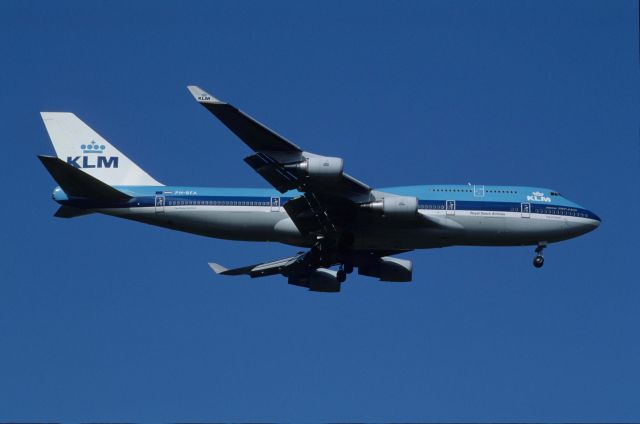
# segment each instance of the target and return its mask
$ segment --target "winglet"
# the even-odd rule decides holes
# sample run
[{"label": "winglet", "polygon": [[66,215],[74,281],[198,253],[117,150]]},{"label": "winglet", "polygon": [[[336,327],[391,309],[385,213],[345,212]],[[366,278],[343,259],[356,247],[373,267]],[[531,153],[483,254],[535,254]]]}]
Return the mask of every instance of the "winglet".
[{"label": "winglet", "polygon": [[197,86],[191,85],[187,87],[190,92],[193,96],[199,103],[219,104],[223,104],[225,103],[211,95]]},{"label": "winglet", "polygon": [[224,274],[224,273],[229,270],[223,266],[219,264],[215,263],[211,262],[213,263],[209,263],[209,265],[213,271],[217,274]]}]

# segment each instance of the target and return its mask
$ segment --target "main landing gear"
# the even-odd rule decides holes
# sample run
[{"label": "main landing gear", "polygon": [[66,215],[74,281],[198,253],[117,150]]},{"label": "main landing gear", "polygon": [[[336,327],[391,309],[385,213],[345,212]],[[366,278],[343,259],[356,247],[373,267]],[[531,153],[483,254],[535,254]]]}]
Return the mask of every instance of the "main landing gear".
[{"label": "main landing gear", "polygon": [[533,263],[534,267],[539,268],[543,266],[544,262],[544,258],[542,254],[542,251],[547,247],[547,243],[545,242],[539,242],[535,250],[536,255],[534,258]]},{"label": "main landing gear", "polygon": [[[323,235],[318,236],[315,244],[307,254],[310,263],[317,267],[331,267],[335,262],[336,247],[333,240],[325,238]],[[342,283],[346,281],[347,275],[353,272],[354,265],[351,259],[341,258],[342,261],[336,275],[337,282]],[[348,240],[346,241],[351,244],[353,240],[346,237],[341,240],[338,244],[344,244],[344,240]]]},{"label": "main landing gear", "polygon": [[343,283],[346,279],[348,274],[352,273],[354,268],[352,264],[342,264],[337,272],[337,273],[336,277],[339,283]]},{"label": "main landing gear", "polygon": [[347,275],[353,272],[353,265],[349,264],[342,264],[337,272],[337,273],[336,277],[339,283],[342,283],[346,281]]}]

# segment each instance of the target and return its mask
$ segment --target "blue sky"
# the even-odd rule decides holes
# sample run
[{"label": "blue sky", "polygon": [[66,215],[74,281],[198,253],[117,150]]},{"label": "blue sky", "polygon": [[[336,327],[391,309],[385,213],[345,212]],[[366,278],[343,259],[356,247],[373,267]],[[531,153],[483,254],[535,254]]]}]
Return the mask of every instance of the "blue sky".
[{"label": "blue sky", "polygon": [[[0,420],[123,421],[426,421],[640,421],[640,289],[637,276],[638,251],[639,87],[637,4],[632,1],[535,1],[297,2],[0,2],[1,109],[4,154],[0,158],[4,195],[0,291]],[[52,218],[56,206],[49,196],[55,184],[34,156],[53,152],[38,111],[72,111],[159,180],[169,184],[262,187],[266,183],[241,161],[250,151],[188,95],[187,84],[195,84],[231,102],[308,150],[343,157],[348,172],[374,186],[440,183],[508,184],[551,187],[603,217],[603,226],[587,236],[549,247],[543,270],[531,267],[533,248],[453,248],[407,253],[415,265],[414,283],[394,285],[352,276],[339,295],[314,294],[287,284],[281,277],[257,280],[217,278],[205,265],[212,260],[238,266],[294,253],[294,247],[207,239],[97,215],[68,220]]]}]

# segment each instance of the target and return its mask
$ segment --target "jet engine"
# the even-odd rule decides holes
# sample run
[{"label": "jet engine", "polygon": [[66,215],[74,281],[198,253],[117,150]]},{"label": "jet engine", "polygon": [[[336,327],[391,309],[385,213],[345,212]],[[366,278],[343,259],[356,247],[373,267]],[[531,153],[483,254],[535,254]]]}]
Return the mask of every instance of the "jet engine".
[{"label": "jet engine", "polygon": [[344,164],[343,159],[335,157],[310,157],[299,163],[285,166],[290,169],[293,168],[312,178],[333,179],[340,177],[343,173],[343,168]]},{"label": "jet engine", "polygon": [[383,257],[379,259],[381,260],[360,266],[359,265],[358,272],[361,275],[379,278],[380,281],[395,282],[408,282],[412,280],[412,262],[408,260],[390,257]]},{"label": "jet engine", "polygon": [[398,218],[413,218],[417,215],[418,207],[418,200],[416,197],[406,196],[393,196],[389,197],[385,197],[380,200],[378,200],[368,203],[362,204],[361,207],[371,209],[375,211],[381,212],[384,216]]},{"label": "jet engine", "polygon": [[341,285],[337,278],[337,272],[329,269],[319,268],[307,275],[301,276],[289,276],[288,280],[289,284],[306,287],[311,291],[322,292],[340,292]]}]

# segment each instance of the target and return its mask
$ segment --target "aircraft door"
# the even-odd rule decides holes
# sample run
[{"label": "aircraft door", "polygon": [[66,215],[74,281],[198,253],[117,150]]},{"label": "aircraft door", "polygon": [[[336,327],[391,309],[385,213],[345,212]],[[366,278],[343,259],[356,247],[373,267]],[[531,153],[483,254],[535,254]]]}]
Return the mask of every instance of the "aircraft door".
[{"label": "aircraft door", "polygon": [[455,215],[456,204],[455,200],[447,200],[446,203],[446,215]]},{"label": "aircraft door", "polygon": [[163,195],[156,195],[155,198],[155,212],[158,213],[164,213],[165,211],[165,196]]},{"label": "aircraft door", "polygon": [[474,197],[484,197],[485,195],[485,189],[484,185],[474,185]]},{"label": "aircraft door", "polygon": [[280,197],[271,197],[271,202],[270,200],[271,207],[271,211],[274,212],[278,212],[280,209]]},{"label": "aircraft door", "polygon": [[531,211],[531,207],[530,203],[522,203],[521,206],[521,216],[524,218],[530,218]]}]

